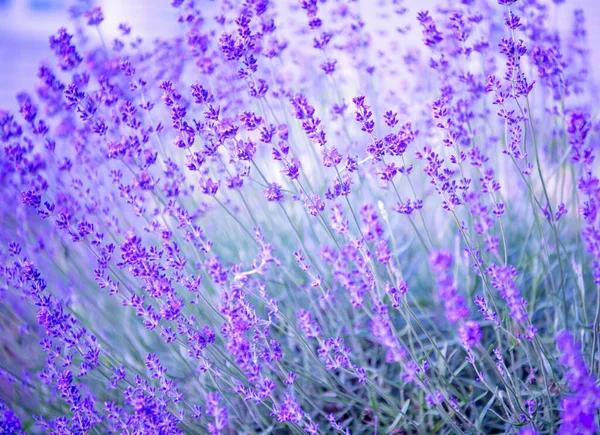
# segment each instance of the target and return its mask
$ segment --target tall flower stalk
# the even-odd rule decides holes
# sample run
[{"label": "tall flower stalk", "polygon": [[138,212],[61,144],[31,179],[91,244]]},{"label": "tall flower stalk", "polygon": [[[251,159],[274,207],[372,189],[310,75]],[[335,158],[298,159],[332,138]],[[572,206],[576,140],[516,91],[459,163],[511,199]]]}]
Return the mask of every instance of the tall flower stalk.
[{"label": "tall flower stalk", "polygon": [[0,433],[136,433],[177,434],[289,433],[594,434],[598,429],[600,350],[600,242],[596,148],[600,128],[595,85],[583,10],[574,10],[572,32],[552,25],[569,10],[562,0],[444,0],[435,8],[421,11],[416,1],[272,0],[214,1],[173,0],[167,19],[179,24],[179,33],[151,41],[124,22],[110,30],[101,9],[79,2],[70,7],[72,20],[49,38],[49,51],[29,89],[16,94],[16,111],[0,110],[0,386]]}]

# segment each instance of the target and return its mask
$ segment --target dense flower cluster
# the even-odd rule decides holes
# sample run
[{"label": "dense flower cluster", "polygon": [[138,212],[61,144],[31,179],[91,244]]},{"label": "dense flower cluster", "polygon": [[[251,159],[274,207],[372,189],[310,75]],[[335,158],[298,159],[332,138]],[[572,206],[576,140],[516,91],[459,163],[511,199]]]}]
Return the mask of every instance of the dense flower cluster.
[{"label": "dense flower cluster", "polygon": [[592,73],[584,10],[574,10],[572,30],[554,28],[569,6],[558,0],[449,0],[428,11],[411,0],[348,1],[344,0],[172,0],[172,20],[180,24],[180,34],[149,41],[125,23],[108,30],[103,10],[78,3],[70,9],[72,19],[49,38],[49,58],[41,63],[30,89],[16,94],[17,111],[0,111],[0,433],[232,434],[237,433],[433,433],[590,434],[598,432],[600,401],[600,183],[595,156],[600,133],[597,87]]}]

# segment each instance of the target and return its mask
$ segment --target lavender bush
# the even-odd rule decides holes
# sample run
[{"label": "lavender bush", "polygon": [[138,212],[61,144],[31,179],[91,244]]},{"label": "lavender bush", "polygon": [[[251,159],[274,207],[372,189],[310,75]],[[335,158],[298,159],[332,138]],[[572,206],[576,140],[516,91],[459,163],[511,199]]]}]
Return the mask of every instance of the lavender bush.
[{"label": "lavender bush", "polygon": [[[52,57],[42,63],[30,90],[16,94],[20,113],[0,112],[0,278],[0,433],[281,434],[292,433],[591,434],[599,432],[600,306],[600,188],[595,159],[600,132],[597,91],[591,71],[583,10],[567,17],[561,0],[449,0],[428,11],[420,11],[418,1],[270,0],[172,1],[180,22],[180,36],[148,41],[123,22],[118,39],[109,39],[102,11],[80,2],[70,9],[72,21],[49,38]],[[553,17],[572,21],[571,31],[557,30]],[[408,35],[419,31],[422,43],[414,48]]]}]

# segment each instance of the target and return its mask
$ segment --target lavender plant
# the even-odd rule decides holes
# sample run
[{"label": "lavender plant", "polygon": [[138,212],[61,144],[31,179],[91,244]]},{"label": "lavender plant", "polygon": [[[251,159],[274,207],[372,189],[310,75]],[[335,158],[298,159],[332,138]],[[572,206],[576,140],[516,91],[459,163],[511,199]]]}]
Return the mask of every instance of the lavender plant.
[{"label": "lavender plant", "polygon": [[[593,434],[599,432],[600,306],[600,186],[595,155],[600,133],[597,92],[583,10],[575,10],[570,31],[558,30],[554,16],[566,21],[563,0],[449,0],[426,12],[415,1],[274,0],[171,1],[180,35],[149,41],[124,22],[112,41],[101,10],[79,1],[70,10],[72,20],[48,39],[52,55],[41,64],[31,89],[17,94],[19,113],[0,110],[0,243],[0,433],[285,434],[365,433],[408,434]],[[420,45],[410,44],[413,32],[421,34]]]}]

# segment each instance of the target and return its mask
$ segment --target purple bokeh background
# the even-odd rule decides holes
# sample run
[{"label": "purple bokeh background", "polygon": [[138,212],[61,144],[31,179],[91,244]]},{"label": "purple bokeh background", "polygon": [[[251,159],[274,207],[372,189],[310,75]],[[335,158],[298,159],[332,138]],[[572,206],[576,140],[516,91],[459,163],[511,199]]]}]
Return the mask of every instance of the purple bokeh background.
[{"label": "purple bokeh background", "polygon": [[[67,9],[75,0],[0,0],[0,108],[14,110],[18,108],[14,97],[17,92],[30,88],[35,78],[39,64],[42,59],[49,59],[48,37],[62,26],[68,26],[69,21]],[[92,5],[98,5],[102,7],[105,17],[102,29],[110,39],[120,22],[127,22],[132,26],[135,33],[149,39],[160,36],[170,36],[181,30],[176,21],[176,12],[170,5],[170,0],[102,0],[98,1],[86,1]],[[600,65],[600,49],[595,48],[600,41],[600,27],[594,23],[600,14],[600,0],[567,0],[552,17],[560,28],[567,29],[571,27],[573,9],[580,8],[585,11],[589,41],[592,52],[592,77]],[[436,0],[406,0],[405,5],[413,15],[422,10],[432,8]],[[369,3],[378,0],[359,0],[365,21],[377,20],[376,15],[369,16]],[[407,34],[407,45],[418,45],[420,41],[420,33]],[[210,0],[198,0],[199,3],[206,3],[205,8],[209,11],[214,2]],[[296,0],[273,0],[291,3]]]}]

